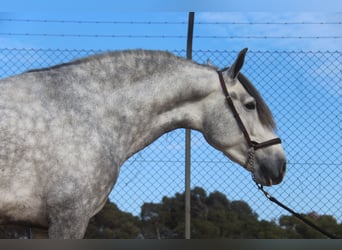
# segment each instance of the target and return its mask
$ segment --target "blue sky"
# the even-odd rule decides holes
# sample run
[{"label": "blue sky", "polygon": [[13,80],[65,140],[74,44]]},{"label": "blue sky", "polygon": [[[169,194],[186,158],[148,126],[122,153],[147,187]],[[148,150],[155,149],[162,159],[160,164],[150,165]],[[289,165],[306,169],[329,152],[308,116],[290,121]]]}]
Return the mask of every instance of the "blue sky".
[{"label": "blue sky", "polygon": [[[185,49],[187,12],[133,12],[116,13],[60,12],[0,12],[0,48],[11,46],[29,48],[112,49],[138,48],[161,49]],[[238,50],[244,47],[250,47],[256,50],[284,49],[317,50],[340,50],[342,46],[342,30],[340,25],[335,23],[341,20],[342,13],[282,12],[278,13],[266,12],[198,12],[195,19],[198,23],[195,27],[194,36],[199,38],[194,40],[194,49]],[[175,22],[179,24],[132,24],[113,23],[113,21],[124,22]],[[288,25],[284,24],[257,24],[266,22],[271,23],[301,23]],[[293,39],[278,39],[284,36],[296,37]],[[50,21],[57,20],[65,22],[42,22],[45,20]],[[97,21],[101,23],[85,23],[85,21]],[[152,38],[156,36],[166,36],[166,38]],[[24,22],[27,19],[40,21]],[[307,39],[316,36],[321,37],[317,39]],[[245,23],[258,23],[251,26]],[[82,22],[75,24],[74,20]],[[270,37],[267,39],[259,39],[263,37]],[[222,24],[209,24],[218,22]],[[24,34],[31,34],[34,36],[28,36]],[[236,23],[229,25],[225,23]],[[301,24],[302,22],[311,24]],[[328,39],[332,37],[337,39]]]},{"label": "blue sky", "polygon": [[[107,50],[138,48],[168,50],[184,50],[186,45],[188,10],[196,10],[193,50],[220,50],[237,51],[246,46],[256,55],[258,51],[342,51],[342,1],[337,0],[283,1],[251,1],[244,0],[236,1],[210,1],[210,5],[205,1],[171,1],[167,4],[161,1],[87,1],[83,0],[69,1],[31,1],[29,6],[26,1],[11,0],[1,2],[0,21],[0,48],[66,49]],[[138,154],[124,166],[129,170],[123,170],[115,187],[125,189],[128,195],[144,201],[148,199],[155,202],[159,202],[162,196],[143,197],[134,186],[134,176],[141,178],[151,178],[150,173],[140,173],[141,166],[158,175],[159,166],[150,164],[156,159],[148,159],[149,152],[160,151],[159,161],[168,161],[164,165],[167,169],[170,164],[178,167],[161,189],[165,189],[165,195],[172,195],[176,192],[182,192],[183,184],[183,162],[184,155],[182,147],[184,139],[181,131],[174,134],[165,136],[143,152]],[[194,148],[209,150],[206,157],[212,160],[194,167],[193,185],[201,185],[212,191],[224,186],[226,180],[217,178],[239,170],[240,178],[232,181],[237,185],[252,188],[253,184],[248,173],[235,164],[226,168],[225,161],[219,153],[212,149],[208,149],[203,139],[195,133]],[[281,125],[285,128],[289,121],[306,117],[311,110],[309,105],[299,113],[289,112],[288,117],[278,117],[279,134],[288,142],[293,142],[286,145],[290,152],[292,161],[301,160],[305,154],[292,146],[310,138],[310,132],[303,130],[283,131]],[[287,201],[296,206],[299,199],[313,199],[309,194],[313,188],[307,181],[303,187],[298,176],[294,175],[294,179],[286,180],[284,185],[273,188],[279,193],[290,190],[300,198],[289,197]],[[341,85],[322,86],[319,82],[312,81],[303,86],[291,86],[291,90],[305,92],[305,87],[316,87],[316,93],[320,93],[323,88],[329,98],[336,101],[336,107],[341,107]],[[249,203],[253,202],[257,204],[254,208],[263,218],[273,218],[282,213],[281,209],[268,214],[257,209],[265,200],[253,191],[242,195],[227,191],[226,195],[235,199],[244,199]],[[265,90],[261,90],[263,95],[274,111],[277,107],[279,99],[287,101],[288,90],[281,93],[279,97],[274,97]],[[215,169],[215,174],[211,173],[216,183],[204,184],[201,179],[204,173],[200,171],[199,167]],[[136,213],[140,204],[131,205],[122,195],[114,199],[122,209],[130,209],[129,206],[135,206],[131,211]],[[308,175],[307,179],[315,181],[316,175],[320,179],[325,173],[311,169],[310,173],[299,172],[303,176]],[[284,105],[284,109],[301,104],[301,99]],[[165,142],[171,145],[172,152],[162,150]],[[323,190],[316,190],[315,197],[327,195]],[[325,136],[316,131],[312,131],[318,134],[317,140],[324,141]],[[311,154],[316,160],[325,157],[315,152]],[[316,102],[312,105],[316,108],[330,109]],[[200,162],[201,153],[195,154],[193,161]],[[335,207],[341,207],[342,197],[337,197],[338,202]],[[319,66],[325,62],[317,62],[315,73],[319,71]],[[292,74],[299,73],[301,69],[292,68]],[[337,160],[341,152],[336,150],[334,156]],[[330,114],[338,116],[336,110],[329,110]],[[312,117],[319,123],[319,113]],[[296,38],[290,39],[273,38],[291,36]],[[163,24],[146,24],[145,22],[162,22]],[[168,38],[150,38],[150,36],[164,36]],[[336,216],[342,221],[341,210]],[[133,177],[128,175],[126,171],[133,172]],[[136,24],[122,24],[122,22],[133,22]],[[266,36],[270,38],[264,39],[254,38]],[[87,23],[87,21],[97,21],[100,23]],[[316,39],[309,39],[305,37],[321,37]],[[305,207],[298,207],[308,213]],[[290,66],[292,62],[288,61],[286,66]],[[285,72],[278,68],[279,74]],[[321,212],[328,213],[323,207]],[[252,57],[253,53],[248,55],[247,59]],[[163,22],[174,23],[178,24],[165,24]],[[304,158],[304,162],[312,160]],[[300,192],[293,189],[299,187]],[[296,183],[295,188],[290,183]],[[50,22],[55,19],[59,22]],[[247,26],[246,23],[255,23]],[[130,38],[125,35],[134,36]]]},{"label": "blue sky", "polygon": [[341,10],[342,3],[338,0],[279,0],[275,2],[272,0],[260,0],[256,1],[246,0],[241,0],[237,1],[233,0],[215,0],[207,1],[203,0],[199,1],[195,0],[176,0],[172,1],[148,0],[141,1],[139,0],[115,1],[105,0],[100,1],[86,0],[79,0],[69,1],[63,0],[57,1],[33,0],[29,1],[23,0],[13,0],[2,3],[2,11],[21,11],[25,12],[30,11],[45,11],[52,12],[56,11],[69,12],[81,11],[84,12],[106,12],[129,11],[141,12],[142,11],[190,11],[237,11],[241,12],[252,11],[265,11],[272,12],[276,11],[280,12],[289,11],[314,11],[318,12],[325,11],[337,11]]}]

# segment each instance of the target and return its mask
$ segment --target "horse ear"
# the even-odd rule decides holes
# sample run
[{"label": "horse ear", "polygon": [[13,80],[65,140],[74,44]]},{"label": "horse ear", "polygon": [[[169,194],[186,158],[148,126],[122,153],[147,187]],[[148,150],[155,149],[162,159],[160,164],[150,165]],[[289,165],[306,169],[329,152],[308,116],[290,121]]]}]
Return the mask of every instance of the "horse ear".
[{"label": "horse ear", "polygon": [[248,50],[248,48],[244,48],[244,49],[240,51],[235,61],[229,69],[227,73],[229,74],[227,75],[233,79],[236,79],[244,63],[244,61],[246,54]]}]

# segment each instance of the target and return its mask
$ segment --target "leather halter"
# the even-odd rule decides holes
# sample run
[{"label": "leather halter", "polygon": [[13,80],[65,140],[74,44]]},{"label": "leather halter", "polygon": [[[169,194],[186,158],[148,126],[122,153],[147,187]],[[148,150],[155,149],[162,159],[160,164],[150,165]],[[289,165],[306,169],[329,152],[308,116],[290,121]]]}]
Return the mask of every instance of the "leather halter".
[{"label": "leather halter", "polygon": [[232,99],[226,87],[226,86],[222,73],[222,71],[217,71],[220,80],[221,86],[227,102],[230,108],[231,109],[235,119],[245,138],[247,142],[250,151],[251,149],[253,152],[258,149],[270,146],[277,144],[281,144],[281,140],[280,138],[276,138],[266,141],[260,143],[252,140],[251,139],[240,117],[240,116],[235,107]]}]

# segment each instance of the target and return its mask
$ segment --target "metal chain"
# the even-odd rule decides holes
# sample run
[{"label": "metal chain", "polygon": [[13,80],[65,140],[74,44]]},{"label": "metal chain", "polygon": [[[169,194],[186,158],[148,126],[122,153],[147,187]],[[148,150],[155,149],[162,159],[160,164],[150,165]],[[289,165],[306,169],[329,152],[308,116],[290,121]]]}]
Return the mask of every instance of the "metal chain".
[{"label": "metal chain", "polygon": [[252,173],[252,178],[255,182],[254,170],[255,158],[255,151],[254,147],[250,147],[247,152],[247,157],[248,157],[246,162],[245,164],[245,168]]}]

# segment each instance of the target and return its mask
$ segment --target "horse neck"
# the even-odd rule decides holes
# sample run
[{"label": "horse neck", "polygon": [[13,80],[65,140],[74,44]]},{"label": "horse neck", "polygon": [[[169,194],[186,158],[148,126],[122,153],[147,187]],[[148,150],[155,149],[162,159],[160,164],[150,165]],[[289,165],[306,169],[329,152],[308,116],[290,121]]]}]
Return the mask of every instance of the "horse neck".
[{"label": "horse neck", "polygon": [[191,65],[186,67],[179,67],[179,69],[148,80],[136,83],[121,90],[119,94],[126,95],[126,100],[121,99],[121,105],[115,107],[120,107],[120,113],[118,121],[122,120],[121,125],[120,134],[121,142],[126,145],[125,151],[129,156],[140,150],[155,140],[163,134],[169,131],[179,128],[188,128],[201,130],[202,118],[202,105],[207,96],[219,89],[219,85],[214,84],[217,80],[217,76],[214,71],[194,65],[192,68]]}]

